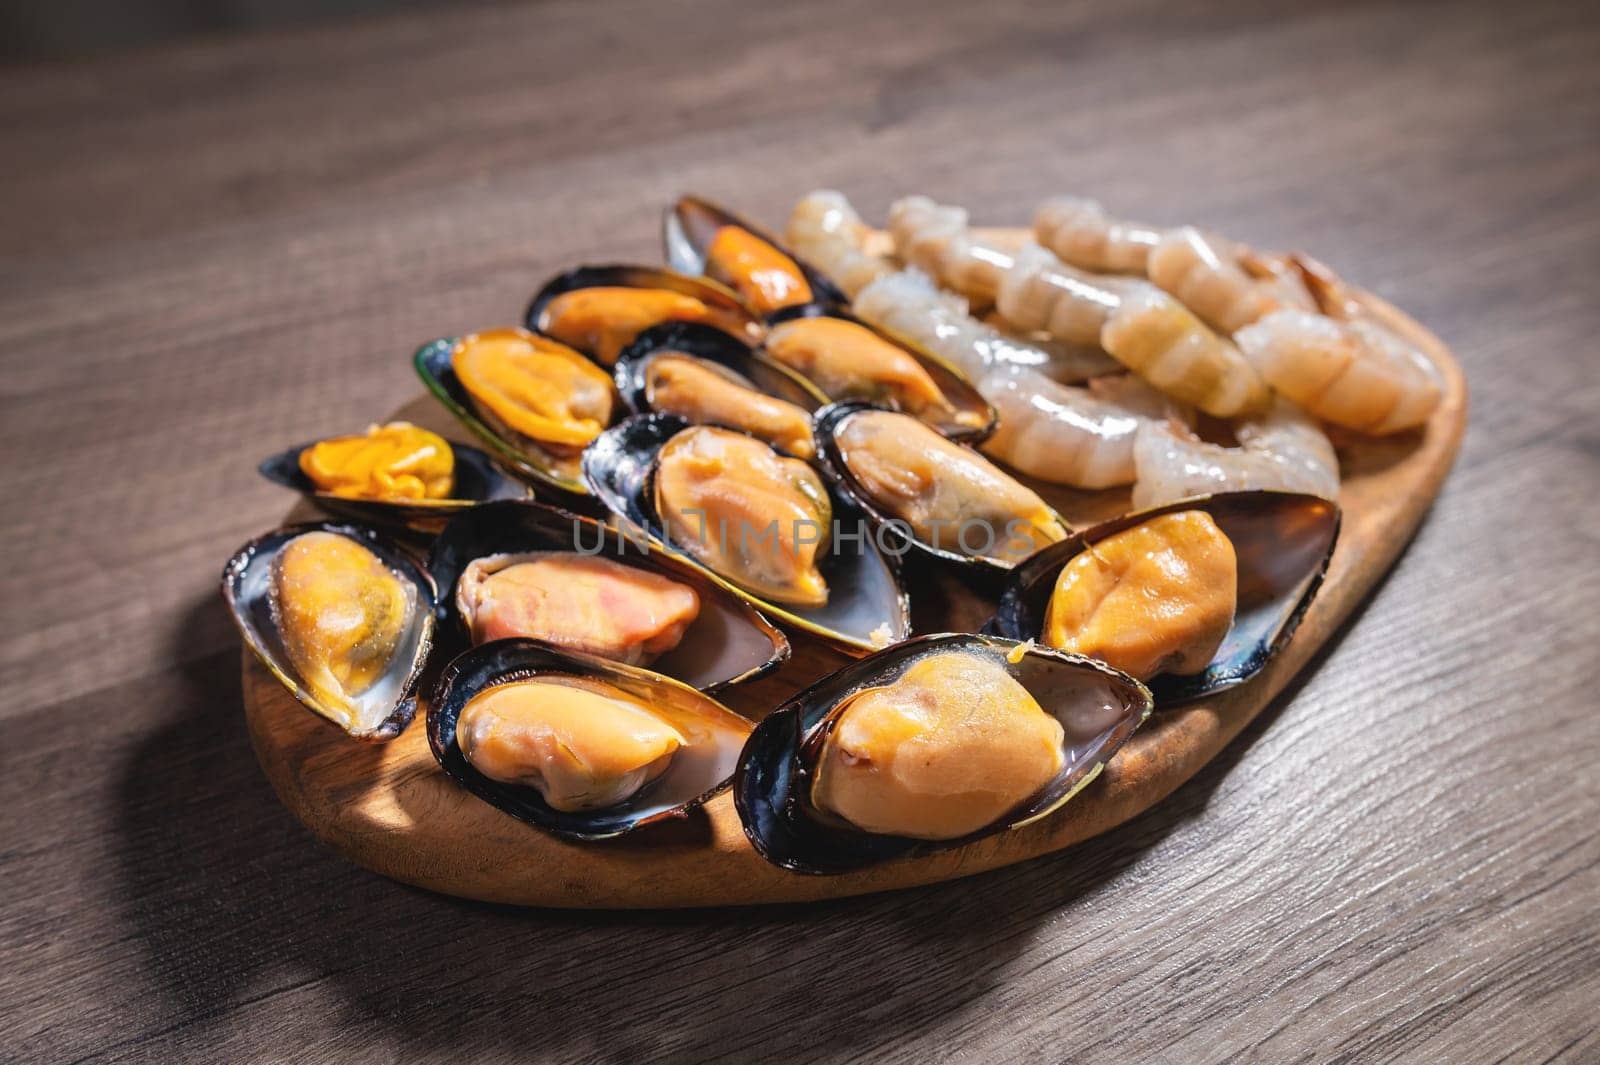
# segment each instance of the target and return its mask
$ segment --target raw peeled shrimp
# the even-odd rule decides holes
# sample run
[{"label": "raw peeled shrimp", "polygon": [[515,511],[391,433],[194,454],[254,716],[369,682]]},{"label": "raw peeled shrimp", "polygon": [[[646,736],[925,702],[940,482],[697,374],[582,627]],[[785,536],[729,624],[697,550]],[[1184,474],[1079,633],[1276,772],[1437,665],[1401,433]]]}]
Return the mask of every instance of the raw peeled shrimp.
[{"label": "raw peeled shrimp", "polygon": [[1287,400],[1278,397],[1265,415],[1236,421],[1232,427],[1240,446],[1228,447],[1203,442],[1174,422],[1146,422],[1139,428],[1133,447],[1137,478],[1132,497],[1133,506],[1139,509],[1215,492],[1266,489],[1299,491],[1337,500],[1339,481],[1338,460],[1331,443],[1315,422]]},{"label": "raw peeled shrimp", "polygon": [[1134,444],[1141,426],[1187,415],[1133,375],[1094,379],[1086,389],[1062,385],[1030,370],[1000,368],[979,380],[978,388],[1000,414],[995,433],[980,446],[984,452],[1023,473],[1056,484],[1095,489],[1128,484],[1135,480]]},{"label": "raw peeled shrimp", "polygon": [[1150,252],[1147,271],[1152,282],[1192,309],[1198,317],[1223,334],[1231,334],[1271,312],[1284,307],[1313,308],[1311,297],[1296,275],[1274,260],[1186,226],[1168,232]]},{"label": "raw peeled shrimp", "polygon": [[1018,330],[1042,330],[1059,339],[1075,342],[1097,341],[1115,359],[1166,393],[1220,418],[1264,410],[1270,395],[1264,383],[1232,342],[1216,335],[1174,298],[1144,281],[1092,277],[1074,269],[1036,245],[1027,245],[1014,256],[972,237],[963,209],[939,206],[925,197],[910,197],[891,206],[890,229],[900,255],[967,297],[993,296],[998,312]]},{"label": "raw peeled shrimp", "polygon": [[843,194],[832,190],[817,190],[806,195],[796,203],[786,226],[785,238],[792,249],[820,270],[853,299],[864,288],[878,278],[895,271],[895,266],[887,257],[867,252],[866,244],[871,232]]},{"label": "raw peeled shrimp", "polygon": [[1441,399],[1442,385],[1437,369],[1420,349],[1371,317],[1350,289],[1314,260],[1297,258],[1309,287],[1325,314],[1290,309],[1274,311],[1238,333],[1236,338],[1242,350],[1271,386],[1312,414],[1331,423],[1373,435],[1383,435],[1418,426],[1427,420]]},{"label": "raw peeled shrimp", "polygon": [[926,275],[912,268],[881,277],[857,293],[852,305],[853,312],[865,321],[912,340],[959,369],[975,383],[995,368],[1015,367],[1033,370],[1057,382],[1072,382],[1117,369],[1117,364],[1098,350],[1053,343],[1036,344],[1013,337],[969,315],[964,299],[938,289]]},{"label": "raw peeled shrimp", "polygon": [[1033,229],[1035,239],[1065,262],[1087,270],[1110,273],[1145,274],[1151,252],[1164,233],[1156,227],[1111,219],[1097,201],[1079,197],[1060,197],[1043,202],[1035,214]]}]

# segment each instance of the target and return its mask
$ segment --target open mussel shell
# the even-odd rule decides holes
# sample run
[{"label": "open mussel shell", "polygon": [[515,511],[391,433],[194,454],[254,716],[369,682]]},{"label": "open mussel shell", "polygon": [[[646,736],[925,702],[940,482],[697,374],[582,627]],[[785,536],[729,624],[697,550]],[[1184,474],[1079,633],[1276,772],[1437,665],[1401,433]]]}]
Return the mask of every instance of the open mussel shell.
[{"label": "open mussel shell", "polygon": [[[763,858],[786,869],[809,874],[843,873],[893,859],[954,847],[1036,822],[1057,810],[1091,782],[1151,712],[1150,692],[1135,679],[1093,660],[991,636],[943,633],[915,638],[848,665],[787,700],[757,725],[741,755],[732,797],[748,838]],[[858,693],[894,683],[920,658],[952,651],[983,655],[1003,667],[1063,728],[1063,766],[1044,787],[995,822],[961,838],[938,841],[866,832],[815,806],[811,794],[824,744],[847,702]]]},{"label": "open mussel shell", "polygon": [[790,655],[788,638],[750,604],[707,577],[704,572],[655,545],[631,539],[593,519],[532,502],[497,502],[473,508],[452,520],[431,546],[428,567],[440,592],[437,613],[440,630],[458,647],[470,641],[469,628],[458,607],[455,586],[471,561],[490,556],[555,551],[603,557],[686,584],[699,596],[701,610],[675,647],[656,658],[647,668],[700,690],[715,691],[768,674]]},{"label": "open mussel shell", "polygon": [[[933,544],[919,538],[907,522],[884,509],[882,505],[852,472],[839,444],[837,434],[846,419],[859,412],[885,409],[870,403],[856,401],[832,404],[817,412],[814,418],[814,436],[819,464],[832,481],[891,536],[915,550],[980,577],[980,581],[996,581],[1015,568],[1016,563],[981,553],[966,554]],[[1071,526],[1052,510],[1053,515],[1063,529]],[[988,530],[995,537],[1006,536],[1005,530]],[[975,541],[975,550],[984,541]],[[985,463],[991,461],[979,454]]]},{"label": "open mussel shell", "polygon": [[838,307],[848,306],[849,299],[838,286],[824,274],[791,251],[768,231],[726,208],[696,196],[683,196],[665,212],[663,219],[663,238],[665,257],[670,267],[687,274],[704,274],[706,265],[706,252],[720,229],[731,225],[743,229],[792,261],[804,276],[812,291],[814,301],[825,306]]},{"label": "open mussel shell", "polygon": [[311,522],[286,526],[255,538],[235,552],[223,569],[221,589],[231,615],[246,645],[270,672],[307,708],[342,728],[341,713],[324,705],[293,664],[272,608],[273,563],[279,551],[298,536],[319,531],[346,537],[372,552],[397,578],[414,589],[414,603],[402,638],[383,677],[364,695],[389,708],[381,723],[369,731],[344,730],[357,739],[384,742],[400,734],[413,718],[417,709],[414,691],[433,646],[436,589],[430,574],[414,557],[369,527],[329,522]]},{"label": "open mussel shell", "polygon": [[[697,299],[712,310],[721,324],[708,323],[706,328],[714,328],[746,342],[757,342],[765,327],[748,310],[735,292],[710,279],[699,275],[698,269],[689,274],[666,268],[630,264],[582,265],[561,273],[546,283],[533,298],[525,314],[525,325],[530,331],[550,336],[549,304],[564,294],[586,288],[609,287],[664,290]],[[611,368],[593,352],[577,348],[585,354]]]},{"label": "open mussel shell", "polygon": [[557,456],[532,445],[511,440],[480,414],[452,366],[452,354],[460,338],[446,337],[431,341],[418,349],[413,358],[414,368],[430,393],[466,428],[481,441],[493,458],[535,485],[551,488],[570,497],[583,497],[589,495],[580,473],[580,463],[576,457]]},{"label": "open mussel shell", "polygon": [[672,323],[653,327],[642,332],[619,356],[614,371],[617,388],[627,406],[635,413],[651,413],[647,384],[648,370],[653,359],[662,354],[681,354],[691,356],[742,377],[758,389],[810,412],[827,404],[828,400],[809,380],[787,367],[770,360],[744,343],[713,327],[697,323]]},{"label": "open mussel shell", "polygon": [[595,495],[625,527],[705,574],[708,579],[782,623],[811,634],[857,655],[904,639],[910,632],[909,601],[901,585],[896,560],[875,541],[875,532],[863,511],[830,484],[834,529],[833,546],[820,561],[820,570],[830,589],[829,603],[819,608],[805,608],[771,602],[725,579],[670,542],[653,500],[655,460],[663,445],[691,424],[675,415],[653,414],[632,417],[601,434],[584,454],[584,474]]},{"label": "open mussel shell", "polygon": [[1206,670],[1194,675],[1160,674],[1146,681],[1161,709],[1240,685],[1261,671],[1272,656],[1288,642],[1320,586],[1337,539],[1341,514],[1335,503],[1307,494],[1259,490],[1202,496],[1131,513],[1073,535],[1036,553],[1013,570],[987,630],[1012,639],[1039,639],[1057,578],[1066,563],[1098,542],[1161,515],[1197,510],[1207,513],[1232,544],[1237,558],[1238,598],[1234,623]]},{"label": "open mussel shell", "polygon": [[[800,318],[830,317],[853,323],[870,331],[885,341],[902,349],[919,363],[956,411],[955,417],[940,420],[922,419],[949,439],[976,445],[991,435],[998,424],[998,413],[962,371],[902,334],[881,328],[840,309],[819,302],[781,309],[769,316],[767,322],[769,327]],[[834,397],[847,402],[850,396]]]},{"label": "open mussel shell", "polygon": [[530,499],[534,493],[525,483],[506,474],[481,449],[449,441],[454,457],[454,485],[450,496],[442,499],[402,499],[396,500],[352,499],[321,491],[300,467],[300,455],[318,441],[310,441],[285,450],[262,461],[257,472],[270,481],[300,493],[323,510],[358,520],[387,525],[398,525],[420,532],[437,533],[453,515],[477,504],[497,500]]},{"label": "open mussel shell", "polygon": [[[553,647],[532,639],[506,639],[483,644],[458,656],[444,669],[433,691],[425,720],[430,748],[446,774],[478,798],[523,821],[564,838],[588,842],[612,838],[660,821],[682,817],[729,786],[742,744],[749,734],[751,723],[695,689],[660,674]],[[579,676],[602,681],[639,700],[679,731],[690,742],[678,750],[666,771],[623,802],[601,810],[563,811],[551,807],[536,788],[493,780],[473,767],[457,743],[457,722],[471,698],[498,685],[533,679],[543,675]]]}]

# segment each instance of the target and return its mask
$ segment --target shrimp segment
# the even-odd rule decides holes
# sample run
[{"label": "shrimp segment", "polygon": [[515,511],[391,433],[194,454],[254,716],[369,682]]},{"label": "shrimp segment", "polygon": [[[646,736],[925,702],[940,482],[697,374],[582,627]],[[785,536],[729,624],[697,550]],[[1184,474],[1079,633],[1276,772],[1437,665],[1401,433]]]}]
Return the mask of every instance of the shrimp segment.
[{"label": "shrimp segment", "polygon": [[1065,386],[1026,369],[996,369],[979,381],[979,389],[1000,414],[996,432],[980,446],[983,451],[1018,471],[1049,482],[1094,490],[1133,483],[1135,479],[1134,444],[1141,425],[1183,415],[1155,391],[1131,375],[1095,379],[1088,388]]},{"label": "shrimp segment", "polygon": [[1287,306],[1311,309],[1311,300],[1303,284],[1291,273],[1278,267],[1270,258],[1204,234],[1191,226],[1170,231],[1152,250],[1148,263],[1149,279],[1190,308],[1209,325],[1224,334],[1232,334],[1274,310]]},{"label": "shrimp segment", "polygon": [[1166,293],[1150,288],[1128,294],[1102,331],[1101,342],[1108,352],[1161,391],[1217,417],[1228,418],[1264,411],[1272,397],[1266,384],[1233,343],[1208,330],[1193,313]]},{"label": "shrimp segment", "polygon": [[1033,230],[1036,240],[1065,262],[1087,270],[1110,273],[1145,274],[1149,255],[1162,237],[1162,231],[1154,227],[1111,219],[1097,201],[1079,197],[1060,197],[1044,202],[1035,214]]},{"label": "shrimp segment", "polygon": [[1139,509],[1215,492],[1270,489],[1304,492],[1336,500],[1339,486],[1339,462],[1331,443],[1315,422],[1290,403],[1279,397],[1263,417],[1238,420],[1233,426],[1239,447],[1227,447],[1203,442],[1173,423],[1146,422],[1138,431],[1133,448],[1137,478],[1132,497],[1133,506]]},{"label": "shrimp segment", "polygon": [[966,227],[966,211],[941,206],[924,197],[910,197],[891,207],[890,228],[900,255],[971,299],[993,295],[999,313],[1021,330],[1041,330],[1067,342],[1097,341],[1110,355],[1164,392],[1218,417],[1232,417],[1265,409],[1269,396],[1266,386],[1232,342],[1217,336],[1172,297],[1144,281],[1092,277],[1070,267],[1037,245],[1027,245],[1014,257],[974,239]]},{"label": "shrimp segment", "polygon": [[864,320],[909,339],[955,366],[976,383],[992,369],[1012,367],[1034,370],[1055,381],[1072,382],[1118,369],[1118,364],[1099,351],[1052,342],[1038,345],[1012,336],[971,316],[963,298],[938,289],[926,275],[912,268],[878,278],[859,292],[852,305],[854,313]]},{"label": "shrimp segment", "polygon": [[830,278],[852,299],[873,281],[894,271],[895,267],[886,257],[866,252],[866,241],[871,232],[843,194],[832,190],[817,190],[808,194],[797,202],[787,223],[785,237],[791,248]]}]

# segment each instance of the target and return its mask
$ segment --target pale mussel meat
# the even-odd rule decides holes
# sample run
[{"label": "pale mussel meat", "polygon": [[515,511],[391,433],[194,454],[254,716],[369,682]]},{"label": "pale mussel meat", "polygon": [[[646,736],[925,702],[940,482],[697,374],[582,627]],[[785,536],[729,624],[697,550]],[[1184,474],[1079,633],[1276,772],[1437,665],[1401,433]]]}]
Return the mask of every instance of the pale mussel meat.
[{"label": "pale mussel meat", "polygon": [[249,542],[232,555],[223,572],[222,593],[245,643],[274,676],[308,708],[357,739],[383,741],[400,734],[416,712],[413,692],[433,645],[435,586],[427,571],[415,559],[368,527],[330,523],[308,523],[283,527]]},{"label": "pale mussel meat", "polygon": [[1035,552],[1066,537],[1070,531],[1064,519],[1039,496],[975,450],[943,436],[911,415],[859,403],[840,403],[825,408],[815,416],[816,450],[824,470],[873,518],[919,550],[948,563],[1004,573]]},{"label": "pale mussel meat", "polygon": [[536,503],[503,501],[474,508],[451,521],[432,545],[427,565],[440,591],[438,614],[440,639],[454,649],[503,638],[522,637],[662,673],[699,690],[714,691],[765,675],[787,658],[790,648],[785,635],[750,604],[709,578],[701,569],[642,539],[631,539],[593,519]]},{"label": "pale mussel meat", "polygon": [[730,210],[698,197],[684,196],[666,211],[663,222],[663,238],[667,263],[680,272],[704,275],[734,290],[752,313],[761,318],[785,308],[814,303],[830,307],[846,306],[848,300],[841,291],[821,273],[783,246],[775,237]]},{"label": "pale mussel meat", "polygon": [[453,514],[491,500],[531,498],[531,488],[498,467],[483,450],[444,439],[407,423],[393,422],[356,434],[324,438],[290,447],[262,461],[257,471],[268,480],[295,491],[325,511],[376,524],[397,525],[425,533],[437,533]]},{"label": "pale mussel meat", "polygon": [[751,724],[699,690],[659,674],[526,639],[508,639],[482,644],[455,658],[442,673],[429,701],[427,731],[431,751],[447,775],[474,795],[514,817],[559,836],[578,841],[606,840],[664,820],[681,818],[728,786]]},{"label": "pale mussel meat", "polygon": [[578,498],[588,493],[580,477],[580,452],[613,421],[621,408],[609,374],[584,355],[558,341],[518,328],[507,328],[436,340],[417,350],[414,367],[431,393],[502,463],[538,486],[545,486]]},{"label": "pale mussel meat", "polygon": [[1030,640],[1103,660],[1145,680],[1160,707],[1174,706],[1239,685],[1257,674],[1289,640],[1317,592],[1337,540],[1341,512],[1336,504],[1312,495],[1264,490],[1214,494],[1138,511],[1075,534],[1038,552],[1011,572],[988,630],[1008,638]]},{"label": "pale mussel meat", "polygon": [[633,417],[603,434],[584,454],[584,474],[595,495],[627,529],[665,548],[775,618],[858,654],[902,639],[909,633],[909,608],[893,556],[875,538],[876,530],[857,506],[802,461],[784,456],[754,437],[726,429],[694,425],[676,415],[654,414]]},{"label": "pale mussel meat", "polygon": [[764,329],[732,290],[709,279],[658,267],[614,264],[579,267],[562,273],[545,284],[531,301],[525,316],[526,327],[576,349],[608,368],[614,365],[620,352],[644,330],[670,322],[699,323],[746,342],[757,342]]},{"label": "pale mussel meat", "polygon": [[828,401],[809,381],[719,330],[698,324],[669,324],[648,329],[624,350],[615,367],[615,383],[625,403],[636,413],[657,412],[675,414],[697,424],[718,425],[746,432],[790,455],[808,460],[814,456],[810,414]]},{"label": "pale mussel meat", "polygon": [[742,753],[734,783],[734,802],[749,840],[767,861],[797,872],[828,875],[967,843],[1045,819],[1088,785],[1151,712],[1151,694],[1136,680],[1093,660],[992,636],[945,634],[915,638],[844,667],[788,700],[757,725]]},{"label": "pale mussel meat", "polygon": [[865,322],[839,310],[813,304],[786,309],[772,316],[762,348],[764,356],[801,374],[833,402],[859,401],[911,414],[948,437],[976,444],[991,434],[998,423],[996,411],[959,370],[909,340]]}]

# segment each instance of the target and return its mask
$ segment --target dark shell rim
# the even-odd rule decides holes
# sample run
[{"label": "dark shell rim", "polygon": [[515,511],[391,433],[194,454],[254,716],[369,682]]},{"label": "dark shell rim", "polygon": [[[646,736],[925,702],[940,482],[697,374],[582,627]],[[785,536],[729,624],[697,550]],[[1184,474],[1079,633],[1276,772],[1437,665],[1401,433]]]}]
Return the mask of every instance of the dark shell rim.
[{"label": "dark shell rim", "polygon": [[999,413],[966,374],[949,362],[906,336],[879,326],[860,318],[842,307],[830,307],[817,301],[781,309],[769,315],[765,321],[768,329],[796,319],[824,317],[834,318],[860,326],[908,353],[926,368],[932,366],[941,389],[950,398],[945,385],[951,382],[964,394],[960,406],[964,409],[976,411],[987,420],[982,425],[970,428],[943,427],[927,423],[948,439],[975,446],[988,439],[998,429]]},{"label": "dark shell rim", "polygon": [[[846,401],[832,404],[817,412],[813,420],[813,436],[818,462],[825,474],[875,522],[890,530],[909,546],[943,563],[1002,577],[1011,573],[1021,562],[1009,564],[990,556],[969,555],[947,550],[925,542],[911,532],[904,521],[882,510],[854,476],[837,445],[837,428],[847,417],[866,411],[876,411],[909,417],[924,424],[910,415],[863,401]],[[951,440],[956,444],[972,450],[975,455],[1003,475],[1015,481],[1015,476],[964,442]],[[1070,523],[1046,503],[1047,508],[1064,529],[1071,530]]]},{"label": "dark shell rim", "polygon": [[[660,822],[682,818],[731,786],[732,775],[684,802],[614,828],[588,830],[564,823],[569,819],[582,823],[605,810],[564,814],[549,807],[535,788],[494,782],[471,765],[457,745],[456,726],[461,710],[472,697],[491,688],[548,673],[598,677],[625,677],[642,684],[668,686],[705,702],[747,726],[752,723],[711,696],[665,675],[562,649],[527,637],[485,642],[458,655],[443,669],[432,690],[424,720],[429,748],[443,772],[471,795],[520,821],[562,839],[585,843],[614,839]],[[503,791],[525,800],[514,808],[503,801]],[[509,656],[516,664],[499,661]]]},{"label": "dark shell rim", "polygon": [[[694,194],[686,194],[679,197],[664,210],[662,226],[663,255],[670,267],[680,272],[688,272],[689,263],[678,254],[674,227],[681,236],[683,245],[692,251],[696,259],[694,273],[704,276],[705,248],[693,243],[678,217],[685,205],[691,205],[719,219],[722,226],[732,225],[744,229],[795,263],[812,289],[813,302],[836,307],[849,307],[849,298],[833,280],[807,260],[795,253],[772,232],[714,201]],[[762,319],[740,299],[740,303],[758,322]]]},{"label": "dark shell rim", "polygon": [[[379,530],[363,525],[334,521],[309,521],[282,526],[256,536],[236,550],[224,566],[220,582],[221,593],[235,627],[249,651],[300,704],[320,720],[358,741],[380,743],[399,737],[417,713],[416,689],[433,653],[436,586],[425,564],[409,549],[384,537]],[[411,667],[400,688],[398,701],[388,716],[371,732],[357,734],[342,728],[319,709],[315,696],[300,685],[291,666],[281,664],[261,641],[253,623],[245,616],[236,585],[254,560],[265,550],[275,551],[293,538],[316,530],[348,537],[373,550],[387,566],[394,569],[397,563],[408,571],[404,575],[419,590],[417,609],[422,630]]]},{"label": "dark shell rim", "polygon": [[[706,296],[745,317],[753,338],[765,329],[759,317],[753,314],[733,290],[706,276],[685,273],[669,267],[629,263],[582,264],[561,272],[547,280],[530,300],[523,316],[523,326],[532,333],[562,342],[546,333],[538,322],[548,304],[560,295],[587,288],[602,287],[655,288],[700,298]],[[573,348],[604,369],[611,369],[589,351]],[[650,278],[662,284],[637,283],[633,279]]]},{"label": "dark shell rim", "polygon": [[[870,544],[870,550],[884,565],[896,591],[892,632],[886,644],[874,645],[829,628],[740,587],[675,546],[667,538],[651,503],[640,498],[640,492],[647,492],[649,485],[639,485],[632,491],[613,492],[607,489],[612,481],[596,468],[612,458],[611,452],[621,449],[623,439],[650,432],[655,438],[647,460],[640,464],[653,471],[656,454],[673,435],[694,425],[677,415],[653,413],[635,415],[606,430],[583,454],[583,472],[595,495],[630,535],[640,536],[673,557],[699,570],[718,585],[749,603],[758,610],[823,640],[838,649],[859,657],[901,642],[911,634],[910,603],[897,558]],[[834,508],[833,519],[857,514],[865,524],[870,520],[829,479],[823,478]]]},{"label": "dark shell rim", "polygon": [[566,495],[580,497],[588,495],[588,489],[581,479],[569,480],[552,470],[539,466],[525,453],[515,448],[473,410],[465,398],[465,389],[449,368],[443,376],[435,372],[433,361],[441,355],[447,358],[461,340],[462,336],[439,337],[420,346],[413,356],[413,367],[428,391],[460,424],[478,438],[492,455],[517,475],[528,479],[536,490],[541,485]]},{"label": "dark shell rim", "polygon": [[1205,672],[1188,677],[1162,673],[1145,682],[1155,696],[1157,710],[1174,708],[1238,686],[1257,676],[1291,639],[1321,587],[1337,543],[1342,522],[1342,509],[1337,502],[1306,493],[1261,489],[1196,496],[1131,512],[1075,533],[1064,540],[1048,546],[1022,562],[1009,575],[994,614],[983,630],[1010,639],[1039,639],[1040,632],[1026,632],[1028,611],[1024,601],[1029,589],[1044,579],[1053,582],[1062,567],[1092,544],[1161,515],[1197,509],[1207,511],[1216,504],[1253,499],[1276,499],[1281,506],[1295,505],[1327,509],[1330,524],[1327,544],[1296,602],[1281,622],[1269,645],[1238,667],[1213,677],[1210,665]]},{"label": "dark shell rim", "polygon": [[435,537],[425,563],[436,588],[448,588],[448,593],[437,596],[434,630],[455,647],[470,649],[470,636],[456,606],[455,586],[465,568],[447,564],[444,556],[464,537],[481,535],[480,523],[499,523],[504,527],[515,525],[517,533],[526,532],[528,523],[512,515],[522,515],[575,529],[580,525],[588,526],[598,544],[603,541],[633,565],[639,551],[647,555],[650,571],[695,583],[698,594],[714,594],[733,608],[741,620],[768,640],[772,652],[762,663],[739,674],[697,690],[713,694],[769,675],[790,658],[793,649],[786,635],[752,603],[734,595],[652,543],[629,536],[592,518],[545,503],[517,500],[503,500],[482,504],[459,514]]},{"label": "dark shell rim", "polygon": [[[1137,680],[1097,660],[1054,650],[1029,641],[1021,642],[987,634],[939,633],[914,637],[845,666],[790,696],[757,724],[741,754],[733,785],[733,802],[747,839],[764,860],[789,871],[809,875],[834,875],[863,869],[888,861],[961,848],[983,838],[1024,827],[1049,818],[1081,793],[1148,719],[1154,706],[1149,690]],[[1010,815],[963,837],[946,841],[877,834],[833,825],[819,826],[824,837],[852,838],[854,850],[867,852],[830,861],[791,852],[777,853],[764,829],[781,831],[809,817],[794,797],[794,788],[802,778],[796,771],[805,744],[839,704],[898,666],[902,659],[946,649],[976,646],[1010,655],[1021,647],[1024,654],[1098,674],[1123,687],[1130,696],[1129,709],[1091,765],[1087,761],[1071,770],[1065,792],[1045,808],[1015,820]],[[812,710],[815,720],[806,723],[806,707],[851,673],[862,676],[860,683],[850,683],[830,705]],[[763,780],[770,781],[773,791],[762,788]],[[764,816],[758,818],[754,808],[759,805]]]}]

